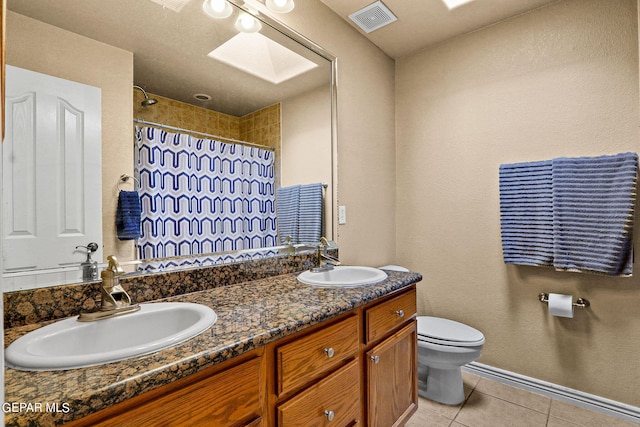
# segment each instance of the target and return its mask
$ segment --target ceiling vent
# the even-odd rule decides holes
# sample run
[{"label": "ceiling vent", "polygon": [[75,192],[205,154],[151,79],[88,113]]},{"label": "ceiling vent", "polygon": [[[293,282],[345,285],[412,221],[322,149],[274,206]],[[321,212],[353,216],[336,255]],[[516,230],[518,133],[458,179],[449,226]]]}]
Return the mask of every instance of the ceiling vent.
[{"label": "ceiling vent", "polygon": [[364,32],[369,33],[387,25],[393,22],[397,21],[397,17],[393,13],[393,12],[380,1],[377,1],[349,15],[349,18],[361,28]]}]

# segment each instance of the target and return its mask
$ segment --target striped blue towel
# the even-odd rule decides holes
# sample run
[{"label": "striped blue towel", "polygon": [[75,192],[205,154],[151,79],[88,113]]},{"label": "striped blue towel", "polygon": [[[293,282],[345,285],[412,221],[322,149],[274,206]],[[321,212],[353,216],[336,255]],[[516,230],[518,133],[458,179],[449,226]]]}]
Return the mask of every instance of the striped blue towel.
[{"label": "striped blue towel", "polygon": [[116,229],[119,240],[133,240],[138,239],[141,235],[141,204],[139,195],[137,191],[128,191],[120,190],[118,197],[118,202],[116,212]]},{"label": "striped blue towel", "polygon": [[559,270],[569,270],[628,277],[632,272],[632,235],[636,197],[638,158],[637,153],[624,153],[610,156],[571,158],[558,158],[547,161],[500,165],[500,202],[503,255],[505,263],[525,265],[552,266]]},{"label": "striped blue towel", "polygon": [[311,243],[318,242],[322,234],[323,198],[323,187],[321,183],[302,185],[300,188],[300,200],[298,222],[298,234],[299,242],[304,243]]},{"label": "striped blue towel", "polygon": [[553,266],[553,225],[552,202],[552,161],[547,161],[533,162],[501,165],[499,173],[500,194],[501,232],[504,262],[510,264],[541,266]]},{"label": "striped blue towel", "polygon": [[638,155],[634,153],[623,153],[611,156],[568,158],[558,158],[553,160],[553,206],[554,266],[559,269],[596,272],[611,275],[632,275],[632,235],[636,197],[636,187],[638,163]]},{"label": "striped blue towel", "polygon": [[298,216],[300,200],[300,185],[285,187],[279,187],[277,190],[276,204],[278,233],[280,237],[280,242],[283,243],[287,237],[290,237],[292,242],[296,244],[299,240],[298,235]]}]

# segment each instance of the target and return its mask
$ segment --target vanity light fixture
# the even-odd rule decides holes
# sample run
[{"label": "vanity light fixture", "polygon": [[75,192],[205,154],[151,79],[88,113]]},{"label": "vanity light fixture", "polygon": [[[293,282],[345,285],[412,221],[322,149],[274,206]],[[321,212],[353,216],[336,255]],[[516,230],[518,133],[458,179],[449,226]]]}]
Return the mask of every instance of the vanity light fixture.
[{"label": "vanity light fixture", "polygon": [[235,24],[236,28],[240,31],[244,33],[254,33],[259,32],[262,26],[260,22],[252,16],[244,12],[240,12]]},{"label": "vanity light fixture", "polygon": [[294,6],[295,8],[294,0],[266,0],[266,7],[271,11],[275,13],[287,13],[293,10]]},{"label": "vanity light fixture", "polygon": [[233,13],[233,9],[227,0],[204,0],[203,5],[203,9],[208,16],[218,19],[223,19],[229,17]]}]

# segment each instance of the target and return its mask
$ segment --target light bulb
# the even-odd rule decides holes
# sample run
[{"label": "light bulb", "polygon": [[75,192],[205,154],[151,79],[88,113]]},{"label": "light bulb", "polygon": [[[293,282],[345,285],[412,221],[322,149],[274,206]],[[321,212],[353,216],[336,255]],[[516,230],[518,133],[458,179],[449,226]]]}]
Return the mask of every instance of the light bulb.
[{"label": "light bulb", "polygon": [[225,8],[226,4],[226,0],[211,0],[211,6],[213,10],[217,13],[221,13]]},{"label": "light bulb", "polygon": [[258,32],[261,28],[261,23],[252,16],[246,13],[242,12],[239,16],[236,22],[236,28],[240,31],[247,33],[251,33]]},{"label": "light bulb", "polygon": [[266,0],[266,5],[269,10],[276,13],[287,13],[294,9],[295,4],[293,0]]},{"label": "light bulb", "polygon": [[231,5],[225,0],[204,0],[203,5],[203,10],[210,16],[217,19],[221,19],[229,17],[233,12]]}]

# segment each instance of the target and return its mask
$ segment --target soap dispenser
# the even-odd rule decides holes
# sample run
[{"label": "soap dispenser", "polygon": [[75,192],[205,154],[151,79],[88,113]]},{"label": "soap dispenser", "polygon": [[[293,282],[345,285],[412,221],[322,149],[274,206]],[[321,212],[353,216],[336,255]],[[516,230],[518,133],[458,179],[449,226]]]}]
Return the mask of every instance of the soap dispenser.
[{"label": "soap dispenser", "polygon": [[83,281],[91,281],[99,279],[99,275],[98,262],[91,259],[91,254],[98,250],[98,244],[94,242],[90,242],[87,246],[76,246],[76,249],[81,248],[85,248],[87,251],[87,257],[86,261],[80,264],[83,274]]}]

